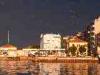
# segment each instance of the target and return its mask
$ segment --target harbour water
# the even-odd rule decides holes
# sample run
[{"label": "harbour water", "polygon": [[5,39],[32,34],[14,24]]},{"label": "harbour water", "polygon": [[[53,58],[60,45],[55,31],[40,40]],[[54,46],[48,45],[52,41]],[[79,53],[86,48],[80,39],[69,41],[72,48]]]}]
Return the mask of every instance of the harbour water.
[{"label": "harbour water", "polygon": [[96,63],[40,63],[29,61],[0,61],[0,75],[100,75],[100,64]]}]

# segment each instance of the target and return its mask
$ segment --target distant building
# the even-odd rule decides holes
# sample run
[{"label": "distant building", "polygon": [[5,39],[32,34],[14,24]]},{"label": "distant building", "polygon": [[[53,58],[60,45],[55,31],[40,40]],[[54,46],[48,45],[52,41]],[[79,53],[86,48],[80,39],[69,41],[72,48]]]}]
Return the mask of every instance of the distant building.
[{"label": "distant building", "polygon": [[[70,36],[72,37],[67,38],[69,37],[65,38],[66,37],[63,38],[65,47],[67,52],[67,55],[74,56],[87,56],[88,54],[88,42],[87,42],[83,40],[82,40],[76,36]],[[73,49],[74,46],[74,49],[77,49],[75,50],[73,50]],[[81,50],[85,49],[84,50],[84,51]],[[72,54],[73,52],[74,54],[75,55]],[[75,52],[74,53],[74,51],[75,51]]]},{"label": "distant building", "polygon": [[66,50],[62,48],[62,46],[61,35],[59,34],[41,34],[40,47],[40,52],[39,50],[40,55],[47,56],[51,55],[60,56],[64,56],[65,57],[66,56],[65,51]]},{"label": "distant building", "polygon": [[17,55],[16,51],[17,53],[17,47],[11,44],[6,44],[2,46],[1,45],[0,50],[1,51],[0,55],[5,55],[9,57],[16,57]]},{"label": "distant building", "polygon": [[53,49],[61,49],[61,35],[59,34],[41,34],[41,35],[40,39],[41,37],[40,44],[40,49],[52,50]]},{"label": "distant building", "polygon": [[2,45],[0,48],[0,50],[17,50],[17,47],[11,44],[4,44],[6,45]]},{"label": "distant building", "polygon": [[94,28],[95,34],[96,34],[100,33],[100,16],[96,18],[94,22],[94,26],[95,30]]}]

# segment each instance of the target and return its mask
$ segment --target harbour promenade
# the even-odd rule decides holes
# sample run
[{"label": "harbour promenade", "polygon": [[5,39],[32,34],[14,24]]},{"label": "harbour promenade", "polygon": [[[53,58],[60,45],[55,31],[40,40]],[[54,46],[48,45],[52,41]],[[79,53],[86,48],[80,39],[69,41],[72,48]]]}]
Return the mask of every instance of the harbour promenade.
[{"label": "harbour promenade", "polygon": [[23,61],[27,60],[35,62],[49,63],[99,63],[99,62],[98,58],[94,57],[28,57],[25,56],[21,57],[0,57],[0,60],[5,61],[12,61],[10,60],[15,61]]}]

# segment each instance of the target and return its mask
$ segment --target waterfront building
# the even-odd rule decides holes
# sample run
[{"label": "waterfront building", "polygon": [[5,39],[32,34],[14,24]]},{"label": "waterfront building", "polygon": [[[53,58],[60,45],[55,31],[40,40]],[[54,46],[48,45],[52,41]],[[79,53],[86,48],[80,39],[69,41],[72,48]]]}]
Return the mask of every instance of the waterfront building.
[{"label": "waterfront building", "polygon": [[[43,56],[48,56],[50,54],[51,55],[55,54],[60,56],[61,54],[62,56],[62,53],[65,53],[65,49],[60,48],[62,47],[61,44],[62,43],[61,39],[61,35],[59,34],[41,34],[40,39],[41,37],[40,44],[40,54],[45,55]],[[64,55],[65,54],[63,54],[63,55]]]},{"label": "waterfront building", "polygon": [[63,42],[65,46],[67,55],[70,56],[88,56],[88,42],[87,42],[83,40],[82,40],[76,36],[70,36],[72,37],[67,38],[69,37],[65,38],[66,37],[63,38],[64,42]]},{"label": "waterfront building", "polygon": [[16,51],[17,51],[17,47],[11,44],[10,45],[10,41],[9,30],[8,31],[7,44],[2,45],[0,48],[0,55],[11,57],[16,57],[17,56]]},{"label": "waterfront building", "polygon": [[94,20],[94,26],[95,30],[94,28],[95,35],[96,34],[100,33],[100,16],[98,17]]},{"label": "waterfront building", "polygon": [[41,34],[41,35],[40,39],[41,37],[40,44],[40,49],[50,49],[48,50],[57,49],[61,49],[61,35],[59,34]]},{"label": "waterfront building", "polygon": [[11,44],[4,44],[6,45],[2,45],[0,48],[0,50],[17,50],[17,47]]},{"label": "waterfront building", "polygon": [[6,44],[0,47],[0,54],[5,56],[12,57],[16,57],[17,53],[16,55],[17,49],[17,47],[11,44]]}]

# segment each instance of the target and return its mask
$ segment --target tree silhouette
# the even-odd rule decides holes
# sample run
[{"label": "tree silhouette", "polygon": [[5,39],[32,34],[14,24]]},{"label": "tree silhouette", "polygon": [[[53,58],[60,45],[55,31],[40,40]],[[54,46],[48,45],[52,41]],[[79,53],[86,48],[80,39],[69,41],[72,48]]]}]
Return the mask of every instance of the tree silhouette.
[{"label": "tree silhouette", "polygon": [[75,56],[76,54],[77,47],[73,44],[70,48],[69,46],[69,52],[71,52],[72,56]]},{"label": "tree silhouette", "polygon": [[85,46],[80,46],[79,50],[80,54],[82,54],[83,56],[84,52],[86,52],[86,50]]}]

